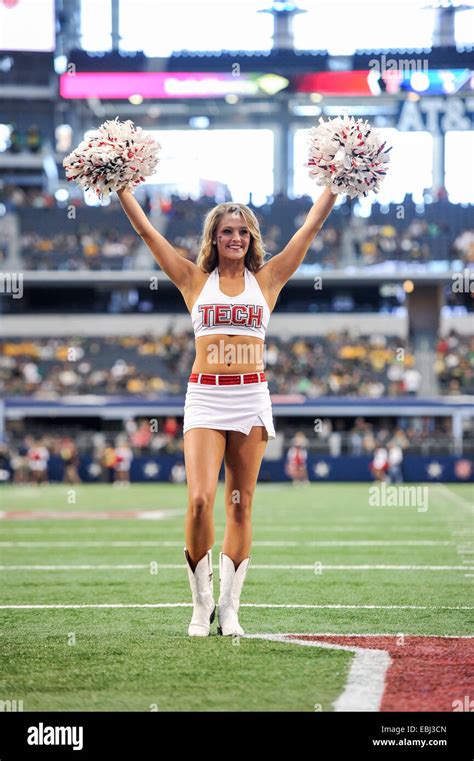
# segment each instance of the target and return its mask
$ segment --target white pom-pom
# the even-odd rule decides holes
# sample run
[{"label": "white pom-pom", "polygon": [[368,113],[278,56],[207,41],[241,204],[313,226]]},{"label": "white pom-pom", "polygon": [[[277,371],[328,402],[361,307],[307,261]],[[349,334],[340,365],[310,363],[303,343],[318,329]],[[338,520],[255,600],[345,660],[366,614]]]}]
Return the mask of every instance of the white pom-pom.
[{"label": "white pom-pom", "polygon": [[82,141],[76,149],[63,160],[67,181],[74,181],[86,190],[93,190],[99,198],[107,199],[111,192],[125,187],[131,190],[154,172],[158,163],[161,146],[151,135],[147,135],[141,127],[135,127],[131,120],[121,122],[117,119],[104,122],[97,131],[87,140]]},{"label": "white pom-pom", "polygon": [[380,130],[373,128],[367,121],[357,120],[345,114],[326,122],[320,117],[320,125],[309,130],[309,154],[306,166],[310,168],[309,175],[315,180],[317,185],[323,185],[329,187],[333,193],[347,194],[352,198],[367,195],[369,191],[378,192],[381,182],[386,174],[390,158],[388,154],[392,147],[386,148]]}]

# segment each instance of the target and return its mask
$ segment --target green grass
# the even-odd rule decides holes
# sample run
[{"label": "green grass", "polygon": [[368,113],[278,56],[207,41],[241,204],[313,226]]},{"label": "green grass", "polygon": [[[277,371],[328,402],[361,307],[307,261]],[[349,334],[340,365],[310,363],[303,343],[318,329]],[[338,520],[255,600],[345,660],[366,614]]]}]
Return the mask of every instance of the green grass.
[{"label": "green grass", "polygon": [[[429,505],[425,513],[413,507],[368,507],[368,484],[317,484],[306,487],[259,484],[254,503],[252,560],[242,596],[241,621],[247,633],[356,633],[472,635],[473,610],[446,610],[450,607],[472,606],[472,580],[463,571],[393,570],[330,570],[324,565],[467,565],[462,545],[472,538],[472,485],[428,485]],[[217,637],[214,622],[210,638],[188,638],[187,628],[191,615],[191,607],[170,608],[0,610],[0,699],[22,699],[26,710],[146,711],[227,710],[313,711],[316,703],[328,712],[345,684],[352,657],[351,652],[302,647],[254,639]],[[162,521],[139,520],[55,519],[0,521],[0,541],[13,546],[0,545],[1,565],[144,564],[145,568],[126,570],[0,570],[1,604],[190,603],[190,594],[182,551],[186,487],[158,484],[120,488],[81,485],[75,489],[75,504],[70,504],[70,486],[1,488],[0,510],[175,510],[175,514]],[[245,603],[336,605],[426,605],[426,610],[323,608],[250,608]],[[223,489],[220,485],[216,499],[214,560],[216,600],[219,586],[217,563],[224,527]],[[449,542],[432,545],[316,546],[321,541]],[[275,570],[252,568],[262,564],[307,564],[310,569]],[[109,543],[118,541],[170,543],[166,545],[116,547]],[[78,546],[53,546],[57,542],[77,542]],[[158,562],[158,573],[149,573],[152,561]],[[181,568],[165,569],[159,564],[178,564]],[[85,546],[85,542],[102,542],[104,546]],[[322,563],[322,573],[315,572],[315,563]],[[18,546],[15,542],[30,542],[32,546]],[[287,543],[278,547],[264,542]]]}]

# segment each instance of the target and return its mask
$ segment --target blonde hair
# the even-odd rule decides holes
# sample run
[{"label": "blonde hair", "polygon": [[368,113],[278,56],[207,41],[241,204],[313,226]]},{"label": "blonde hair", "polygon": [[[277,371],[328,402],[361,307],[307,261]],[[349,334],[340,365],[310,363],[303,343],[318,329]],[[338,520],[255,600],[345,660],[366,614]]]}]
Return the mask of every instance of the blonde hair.
[{"label": "blonde hair", "polygon": [[213,243],[218,224],[226,213],[238,213],[245,221],[250,231],[250,245],[245,257],[245,265],[252,273],[257,271],[263,266],[265,254],[258,220],[253,211],[245,205],[231,202],[226,202],[220,204],[212,209],[205,218],[197,261],[197,265],[202,271],[210,273],[215,269],[218,263],[218,255],[217,244]]}]

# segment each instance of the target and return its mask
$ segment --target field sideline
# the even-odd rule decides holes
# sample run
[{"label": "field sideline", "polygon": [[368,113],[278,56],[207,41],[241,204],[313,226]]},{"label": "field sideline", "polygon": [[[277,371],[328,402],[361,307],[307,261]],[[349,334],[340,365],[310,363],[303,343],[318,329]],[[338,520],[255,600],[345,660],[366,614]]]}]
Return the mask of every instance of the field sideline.
[{"label": "field sideline", "polygon": [[[0,540],[1,700],[23,700],[24,711],[148,711],[227,710],[250,711],[325,711],[362,709],[368,699],[367,710],[402,710],[390,701],[389,689],[401,688],[396,675],[403,656],[427,667],[411,681],[425,684],[418,697],[413,684],[404,694],[408,710],[453,710],[451,701],[473,693],[472,664],[474,550],[472,517],[473,485],[428,484],[428,509],[369,506],[369,484],[316,484],[294,487],[283,484],[258,484],[255,501],[252,558],[243,593],[240,618],[248,638],[218,638],[214,621],[209,639],[189,638],[186,631],[191,615],[191,597],[183,557],[186,492],[185,486],[139,484],[124,488],[100,485],[0,488]],[[224,530],[223,486],[219,486],[215,507],[216,539],[213,550],[215,599],[219,590],[218,557]],[[369,697],[357,692],[355,665],[373,670],[374,690]],[[442,682],[442,695],[433,682]],[[390,653],[385,657],[366,653]]]}]

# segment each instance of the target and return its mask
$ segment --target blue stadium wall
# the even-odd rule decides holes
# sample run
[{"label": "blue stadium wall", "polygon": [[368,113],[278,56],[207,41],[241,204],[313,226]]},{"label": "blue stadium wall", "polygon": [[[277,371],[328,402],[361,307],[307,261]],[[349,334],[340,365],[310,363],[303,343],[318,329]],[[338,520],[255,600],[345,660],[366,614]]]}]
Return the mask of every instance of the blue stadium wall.
[{"label": "blue stadium wall", "polygon": [[[467,457],[439,456],[435,457],[406,455],[402,467],[403,480],[410,483],[429,482],[445,482],[470,483],[474,482],[474,465]],[[336,458],[328,456],[308,456],[308,472],[310,480],[314,482],[369,482],[374,481],[369,469],[371,458],[366,456],[342,456]],[[182,457],[167,455],[160,456],[139,456],[133,460],[131,468],[131,481],[136,482],[170,482],[172,469],[175,464],[184,464]],[[284,458],[262,462],[259,478],[259,482],[289,482],[284,470]],[[61,458],[54,454],[50,459],[48,471],[51,482],[59,482],[63,481],[64,469]],[[80,459],[79,475],[84,482],[96,483],[102,480],[90,474],[89,469],[93,462],[89,455],[82,455]],[[224,477],[223,466],[220,475],[222,481]]]}]

